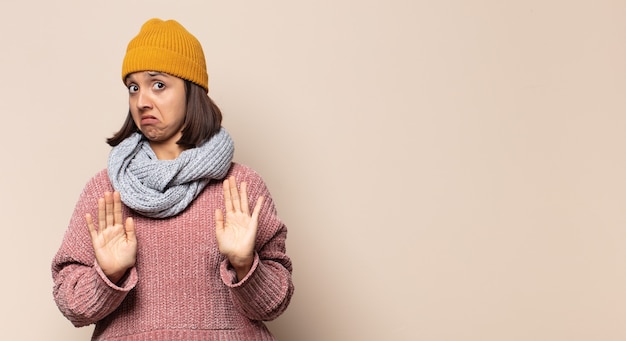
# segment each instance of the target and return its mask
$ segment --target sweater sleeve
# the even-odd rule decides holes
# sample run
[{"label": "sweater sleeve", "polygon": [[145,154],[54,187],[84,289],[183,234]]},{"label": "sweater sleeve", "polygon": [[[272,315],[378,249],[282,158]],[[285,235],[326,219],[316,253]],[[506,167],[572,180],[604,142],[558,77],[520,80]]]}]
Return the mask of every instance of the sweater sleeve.
[{"label": "sweater sleeve", "polygon": [[255,172],[248,170],[247,174],[235,174],[238,183],[245,180],[248,184],[249,203],[255,203],[259,196],[265,196],[264,203],[260,212],[255,257],[252,267],[248,274],[238,282],[235,271],[227,260],[222,261],[220,271],[223,282],[229,287],[234,306],[244,315],[252,320],[273,320],[282,314],[289,304],[294,291],[294,286],[292,282],[292,264],[290,259],[287,255],[285,243],[287,235],[287,228],[279,218],[274,204],[269,192],[261,178]]},{"label": "sweater sleeve", "polygon": [[77,327],[85,326],[99,321],[117,308],[137,282],[137,270],[133,267],[119,284],[112,283],[103,272],[96,262],[91,241],[84,217],[87,212],[97,217],[97,200],[106,191],[113,191],[105,177],[107,172],[103,171],[90,180],[84,189],[77,203],[60,247],[52,261],[53,297],[60,311]]}]

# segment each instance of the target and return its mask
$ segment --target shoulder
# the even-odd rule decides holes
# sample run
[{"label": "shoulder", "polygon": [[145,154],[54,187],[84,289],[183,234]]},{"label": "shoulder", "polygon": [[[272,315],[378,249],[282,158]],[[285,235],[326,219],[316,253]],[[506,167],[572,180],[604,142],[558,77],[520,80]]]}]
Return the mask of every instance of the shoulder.
[{"label": "shoulder", "polygon": [[260,174],[250,167],[246,165],[234,162],[233,162],[226,176],[227,177],[234,176],[238,181],[242,181],[246,180],[247,181],[251,180],[262,181]]},{"label": "shoulder", "polygon": [[112,185],[109,178],[107,169],[105,168],[96,173],[94,176],[92,176],[85,186],[83,193],[88,192],[96,192],[98,196],[105,191],[112,191],[113,189]]},{"label": "shoulder", "polygon": [[255,194],[268,196],[268,189],[266,184],[261,175],[256,171],[250,167],[246,165],[238,163],[233,162],[226,176],[227,177],[234,176],[237,183],[245,182],[247,183],[247,187],[253,197]]},{"label": "shoulder", "polygon": [[107,184],[109,185],[111,184],[108,173],[108,170],[105,168],[95,174],[90,180],[91,183]]}]

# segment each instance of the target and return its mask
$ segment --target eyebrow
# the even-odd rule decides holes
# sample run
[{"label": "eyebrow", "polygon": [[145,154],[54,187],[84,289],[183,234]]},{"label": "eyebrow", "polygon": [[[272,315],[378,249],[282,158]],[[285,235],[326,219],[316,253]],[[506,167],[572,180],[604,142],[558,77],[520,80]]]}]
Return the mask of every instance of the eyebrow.
[{"label": "eyebrow", "polygon": [[167,76],[166,74],[161,72],[155,71],[147,71],[148,75],[153,76],[151,77],[158,76]]},{"label": "eyebrow", "polygon": [[[156,71],[145,71],[150,77],[154,77],[159,76],[167,77],[169,76],[168,74]],[[132,81],[133,75],[132,73],[125,78],[124,82],[127,84],[130,81],[128,80]]]}]

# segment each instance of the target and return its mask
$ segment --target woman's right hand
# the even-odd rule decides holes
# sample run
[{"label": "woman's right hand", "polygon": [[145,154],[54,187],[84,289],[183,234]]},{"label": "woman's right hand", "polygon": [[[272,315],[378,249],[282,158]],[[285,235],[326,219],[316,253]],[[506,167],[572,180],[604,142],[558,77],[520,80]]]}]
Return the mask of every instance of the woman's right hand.
[{"label": "woman's right hand", "polygon": [[104,198],[98,199],[98,228],[95,227],[93,218],[90,213],[85,216],[96,258],[98,264],[105,274],[113,283],[117,283],[136,262],[137,244],[134,222],[130,216],[123,225],[122,206],[119,192],[104,192]]}]

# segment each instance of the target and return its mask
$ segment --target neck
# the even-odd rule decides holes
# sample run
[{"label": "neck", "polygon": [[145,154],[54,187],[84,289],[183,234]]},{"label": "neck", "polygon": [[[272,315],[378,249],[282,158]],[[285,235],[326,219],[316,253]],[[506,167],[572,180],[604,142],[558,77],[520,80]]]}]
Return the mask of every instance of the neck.
[{"label": "neck", "polygon": [[184,149],[183,147],[175,143],[160,143],[151,141],[150,146],[159,160],[173,160],[177,158]]}]

